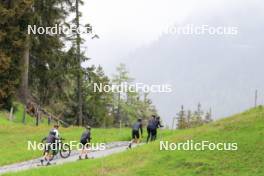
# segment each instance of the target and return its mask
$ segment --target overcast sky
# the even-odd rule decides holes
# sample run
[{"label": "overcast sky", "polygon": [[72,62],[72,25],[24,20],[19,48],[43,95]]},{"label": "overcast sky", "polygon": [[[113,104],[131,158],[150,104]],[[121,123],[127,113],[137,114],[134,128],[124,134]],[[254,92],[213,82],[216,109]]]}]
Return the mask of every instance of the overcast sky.
[{"label": "overcast sky", "polygon": [[108,73],[113,71],[113,69],[108,67],[108,63],[121,59],[138,48],[145,46],[159,38],[163,32],[167,30],[167,27],[171,25],[184,23],[187,18],[191,18],[198,14],[208,14],[208,16],[214,14],[216,10],[224,11],[235,6],[239,9],[245,7],[249,4],[264,4],[259,0],[198,0],[125,0],[85,0],[85,4],[82,9],[83,16],[83,20],[92,24],[96,33],[100,36],[100,40],[90,40],[88,39],[84,46],[89,57],[95,58],[90,62],[103,65]]},{"label": "overcast sky", "polygon": [[104,0],[87,0],[82,10],[84,16],[83,19],[89,21],[94,27],[94,31],[100,36],[100,40],[88,40],[85,45],[88,49],[87,52],[90,57],[93,58],[92,62],[98,64],[102,64],[108,73],[114,70],[111,68],[107,67],[108,63],[121,59],[137,48],[147,45],[161,36],[162,32],[166,30],[166,27],[176,22],[182,22],[187,17],[188,17],[197,5],[196,1],[158,0],[110,0],[112,1]]},{"label": "overcast sky", "polygon": [[[215,51],[217,57],[226,51],[231,55],[247,59],[251,58],[258,62],[259,55],[263,56],[261,45],[263,37],[259,33],[263,28],[263,23],[257,24],[263,20],[264,3],[260,0],[172,0],[85,0],[85,4],[82,8],[83,16],[83,23],[91,23],[94,28],[94,32],[100,36],[100,39],[92,40],[87,36],[86,41],[83,45],[83,49],[91,60],[83,65],[87,66],[93,64],[102,65],[109,76],[113,74],[118,63],[123,62],[128,63],[129,58],[133,64],[127,66],[138,81],[143,80],[149,82],[168,80],[172,82],[180,81],[186,77],[191,77],[192,74],[181,77],[174,77],[174,74],[181,74],[173,71],[173,67],[177,68],[177,64],[188,65],[188,59],[193,62],[189,53],[180,52],[190,48],[190,46],[197,50],[197,57],[204,57],[203,52],[205,48],[211,51]],[[229,26],[231,25],[239,27],[243,33],[230,39],[224,39],[210,40],[207,36],[201,40],[193,39],[187,41],[182,37],[175,41],[175,36],[166,35],[169,26],[189,24],[203,24],[207,21],[209,25],[218,24]],[[175,114],[175,108],[180,106],[179,100],[188,100],[191,92],[193,102],[202,100],[206,101],[207,97],[199,92],[199,96],[195,97],[196,93],[189,89],[189,92],[184,91],[186,87],[193,87],[192,82],[196,84],[196,80],[190,81],[189,85],[183,85],[183,89],[176,92],[174,97],[158,97],[154,97],[154,102],[162,116],[169,118]],[[239,99],[231,105],[226,102],[231,101],[222,97],[218,100],[217,97],[213,97],[204,104],[226,104],[226,107],[221,107],[216,114],[219,116],[223,116],[243,110],[249,106],[248,99]],[[164,73],[172,67],[171,71],[160,76],[144,70],[144,67],[140,69],[136,67],[145,62],[148,63],[144,57],[149,57],[152,53],[156,53],[157,60],[162,59],[169,63],[163,70]],[[222,55],[227,60],[218,64],[223,66],[212,77],[221,75],[226,82],[221,82],[228,86],[232,80],[226,79],[220,71],[226,70],[228,59],[234,59],[230,56]],[[246,92],[250,93],[258,85],[254,82],[238,94],[237,97]],[[221,89],[221,94],[234,95],[233,91]],[[173,63],[167,59],[172,59],[180,55],[186,62],[175,59]],[[214,86],[215,90],[211,90],[212,94],[219,95],[218,86]],[[158,68],[162,62],[153,62],[153,68]],[[250,52],[239,55],[242,51],[254,47]],[[207,77],[201,77],[200,80],[206,83]],[[240,83],[247,80],[241,75]],[[211,52],[210,59],[214,57],[213,52]],[[241,87],[241,83],[232,87]],[[206,67],[214,67],[214,65],[207,65]],[[248,65],[241,65],[241,69]],[[257,74],[252,72],[252,77]],[[178,101],[172,101],[172,99],[178,99]],[[173,53],[174,49],[178,53]],[[204,61],[208,62],[205,57]],[[194,48],[197,46],[201,48]],[[227,48],[220,48],[227,46]]]}]

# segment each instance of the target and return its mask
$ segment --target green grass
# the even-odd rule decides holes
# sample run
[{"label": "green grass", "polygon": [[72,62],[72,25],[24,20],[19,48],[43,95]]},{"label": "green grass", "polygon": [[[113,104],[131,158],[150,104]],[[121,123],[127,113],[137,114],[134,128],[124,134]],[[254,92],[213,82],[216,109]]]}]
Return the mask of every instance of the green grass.
[{"label": "green grass", "polygon": [[[20,102],[15,102],[14,105],[13,120],[12,120],[13,122],[21,124],[23,120],[24,109],[23,104],[19,103]],[[25,124],[30,125],[35,125],[36,121],[34,117],[33,117],[28,114],[26,114]],[[8,119],[9,115],[9,112],[7,111],[0,111],[0,117],[3,118]],[[40,120],[40,123],[47,124],[47,120],[44,118]]]},{"label": "green grass", "polygon": [[[9,112],[5,111],[0,111],[0,147],[1,145],[0,154],[0,166],[10,164],[35,158],[40,157],[43,151],[30,151],[27,149],[28,145],[28,141],[33,141],[40,142],[48,133],[53,126],[48,126],[46,122],[42,122],[40,126],[36,127],[34,118],[26,114],[26,123],[22,124],[23,109],[23,105],[19,103],[15,103],[16,109],[14,113],[14,117],[13,121],[7,120],[9,116]],[[130,133],[130,129],[92,129],[92,142],[101,142],[120,141],[129,140]],[[72,127],[68,128],[60,128],[60,133],[62,137],[66,139],[66,141],[79,141],[80,136],[84,129],[76,127]]]},{"label": "green grass", "polygon": [[[0,154],[0,166],[1,166],[21,161],[23,161],[38,157],[40,157],[43,151],[30,151],[27,149],[28,141],[35,141],[40,142],[42,138],[46,136],[52,127],[47,125],[41,125],[37,127],[30,125],[24,125],[9,121],[1,117],[3,113],[0,116],[0,126],[1,124],[0,133],[0,147],[1,145]],[[130,134],[130,129],[92,129],[92,142],[101,142],[120,141],[129,140]],[[60,135],[68,141],[73,140],[79,141],[81,135],[84,129],[76,127],[72,127],[68,128],[60,128]]]},{"label": "green grass", "polygon": [[[0,144],[1,148],[0,153],[0,166],[6,165],[31,159],[39,157],[42,155],[42,151],[36,151],[28,150],[28,141],[33,141],[40,142],[48,133],[52,127],[47,125],[47,123],[43,123],[37,127],[35,125],[34,119],[27,115],[27,122],[25,125],[20,122],[22,122],[23,108],[22,104],[17,104],[17,110],[15,113],[16,118],[12,121],[7,120],[10,113],[4,111],[0,111]],[[130,140],[131,133],[130,129],[126,128],[120,129],[114,128],[102,129],[96,128],[92,130],[92,141],[93,143],[117,141],[126,141]],[[65,138],[67,140],[64,142],[73,141],[79,141],[81,135],[84,129],[82,128],[76,127],[62,128],[59,129],[61,137]]]},{"label": "green grass", "polygon": [[[132,176],[136,175],[141,176],[149,175],[154,176],[164,175],[187,176],[232,176],[236,175],[243,176],[264,176],[264,167],[264,109],[260,107],[234,116],[230,118],[225,119],[197,128],[185,130],[179,130],[163,135],[163,140],[167,140],[171,142],[182,142],[191,139],[197,142],[207,140],[211,142],[234,142],[238,143],[238,151],[185,151],[181,150],[171,151],[159,151],[159,141],[136,148],[130,151],[124,152],[100,159],[88,160],[61,165],[41,168],[15,173],[16,176],[61,175],[74,176],[78,175],[82,176],[89,175],[110,175],[117,176],[121,175],[128,176]],[[11,173],[8,175],[14,175]]]}]

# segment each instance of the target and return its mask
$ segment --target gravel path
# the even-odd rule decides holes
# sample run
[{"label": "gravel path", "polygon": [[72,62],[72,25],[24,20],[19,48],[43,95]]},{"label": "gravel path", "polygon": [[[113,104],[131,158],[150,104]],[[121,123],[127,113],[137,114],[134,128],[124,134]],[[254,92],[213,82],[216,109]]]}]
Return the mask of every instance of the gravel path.
[{"label": "gravel path", "polygon": [[[121,152],[127,150],[127,147],[129,143],[130,142],[124,141],[120,142],[116,142],[108,143],[106,145],[106,149],[104,150],[98,151],[100,150],[92,151],[91,152],[90,154],[89,152],[89,157],[96,158],[104,157],[112,154]],[[36,159],[35,159],[19,163],[17,163],[0,167],[0,175],[6,173],[11,172],[15,172],[30,169],[39,167],[43,167],[44,166],[39,166],[40,162],[40,158]],[[77,161],[79,159],[78,156],[79,152],[77,151],[72,151],[71,156],[65,159],[56,156],[51,163],[52,164],[57,164],[55,165],[71,162]],[[136,147],[136,145],[133,145],[133,147]]]}]

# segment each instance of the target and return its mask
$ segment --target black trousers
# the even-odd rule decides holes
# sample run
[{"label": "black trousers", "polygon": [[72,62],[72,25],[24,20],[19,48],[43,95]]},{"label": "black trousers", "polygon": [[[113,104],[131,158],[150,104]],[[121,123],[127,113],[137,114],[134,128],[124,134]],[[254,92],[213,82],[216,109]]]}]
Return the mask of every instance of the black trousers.
[{"label": "black trousers", "polygon": [[132,139],[139,139],[140,138],[139,131],[137,130],[132,130]]},{"label": "black trousers", "polygon": [[151,142],[152,141],[156,140],[157,133],[157,129],[155,129],[147,128],[147,134],[148,132],[147,141],[148,143],[150,139]]}]

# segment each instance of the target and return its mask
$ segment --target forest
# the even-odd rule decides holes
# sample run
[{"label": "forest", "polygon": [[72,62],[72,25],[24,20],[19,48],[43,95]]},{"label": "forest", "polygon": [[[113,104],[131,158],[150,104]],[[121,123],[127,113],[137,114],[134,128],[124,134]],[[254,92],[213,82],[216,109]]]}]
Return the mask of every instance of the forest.
[{"label": "forest", "polygon": [[[132,92],[93,92],[93,84],[111,85],[113,84],[117,85],[125,83],[132,84],[134,80],[129,74],[128,70],[124,64],[121,64],[116,67],[116,74],[110,77],[105,74],[104,70],[100,65],[96,66],[91,64],[87,67],[83,67],[82,63],[89,62],[90,58],[84,54],[85,52],[81,46],[84,41],[84,35],[88,35],[92,39],[100,39],[100,34],[94,34],[93,27],[88,21],[84,24],[81,23],[82,14],[79,9],[83,5],[83,1],[67,0],[2,0],[0,3],[0,109],[4,109],[8,111],[12,109],[16,110],[16,102],[21,102],[24,107],[24,113],[23,122],[25,122],[26,113],[30,114],[35,118],[52,118],[65,122],[65,124],[82,126],[86,124],[99,127],[126,126],[131,124],[135,119],[140,118],[146,119],[157,112],[149,97],[148,93]],[[44,33],[28,34],[28,28],[35,25],[44,28],[56,26],[62,26],[75,29],[83,28],[87,29],[86,34],[80,34],[77,29],[70,33],[66,33],[48,34]]]}]

